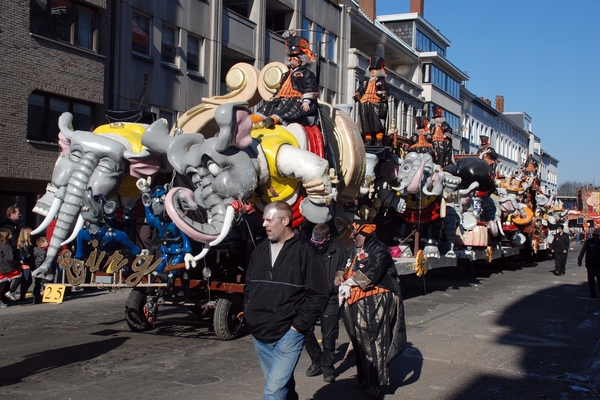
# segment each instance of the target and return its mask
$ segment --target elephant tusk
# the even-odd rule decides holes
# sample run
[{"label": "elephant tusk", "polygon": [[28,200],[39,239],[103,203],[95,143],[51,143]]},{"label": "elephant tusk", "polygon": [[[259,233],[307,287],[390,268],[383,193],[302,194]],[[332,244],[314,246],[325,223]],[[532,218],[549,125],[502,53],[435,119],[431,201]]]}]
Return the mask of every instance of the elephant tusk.
[{"label": "elephant tusk", "polygon": [[479,187],[479,182],[475,181],[471,183],[471,184],[468,188],[464,189],[459,189],[459,194],[461,195],[465,195],[472,191],[473,190]]},{"label": "elephant tusk", "polygon": [[500,220],[498,220],[497,223],[499,229],[499,233],[504,236],[505,236],[505,234],[502,228],[502,224]]},{"label": "elephant tusk", "polygon": [[75,225],[72,233],[70,237],[61,243],[61,247],[69,243],[75,239],[83,226],[85,222],[82,216],[80,214]]},{"label": "elephant tusk", "polygon": [[217,238],[208,244],[212,247],[220,244],[223,239],[227,236],[230,230],[233,220],[235,213],[233,208],[230,204],[226,210],[225,217],[223,223],[223,228],[221,232]]},{"label": "elephant tusk", "polygon": [[206,245],[200,253],[192,258],[194,263],[186,262],[186,268],[189,269],[188,265],[193,265],[194,267],[196,262],[204,258],[211,248],[221,243],[221,242],[228,234],[233,221],[235,215],[235,211],[233,207],[229,205],[226,210],[223,229],[217,238],[211,242]]},{"label": "elephant tusk", "polygon": [[35,235],[39,234],[45,230],[50,224],[56,215],[62,204],[63,200],[55,197],[49,211],[44,220],[35,230],[31,232],[31,235]]}]

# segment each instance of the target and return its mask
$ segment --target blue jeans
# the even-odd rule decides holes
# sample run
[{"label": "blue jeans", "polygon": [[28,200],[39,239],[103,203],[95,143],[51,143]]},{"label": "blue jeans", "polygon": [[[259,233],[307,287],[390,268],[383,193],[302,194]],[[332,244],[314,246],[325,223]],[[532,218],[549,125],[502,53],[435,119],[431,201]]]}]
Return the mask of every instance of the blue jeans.
[{"label": "blue jeans", "polygon": [[289,397],[297,397],[294,386],[293,373],[301,354],[304,343],[305,336],[302,334],[290,328],[284,336],[275,342],[269,343],[265,343],[254,338],[254,344],[258,359],[265,379],[264,392],[264,400],[285,400]]}]

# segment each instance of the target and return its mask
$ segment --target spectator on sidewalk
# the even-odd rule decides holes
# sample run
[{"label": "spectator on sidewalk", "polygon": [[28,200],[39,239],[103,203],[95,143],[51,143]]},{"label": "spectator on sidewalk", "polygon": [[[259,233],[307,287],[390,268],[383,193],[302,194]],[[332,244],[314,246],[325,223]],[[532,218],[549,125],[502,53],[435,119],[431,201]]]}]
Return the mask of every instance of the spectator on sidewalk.
[{"label": "spectator on sidewalk", "polygon": [[557,233],[556,233],[552,242],[552,252],[554,256],[555,265],[555,269],[552,273],[556,276],[560,276],[565,275],[567,257],[569,248],[570,246],[570,242],[568,234],[564,233],[562,224],[557,227]]},{"label": "spectator on sidewalk", "polygon": [[593,231],[592,238],[585,241],[578,257],[577,265],[581,267],[584,255],[585,255],[585,266],[587,270],[587,276],[590,294],[590,298],[597,298],[596,283],[600,289],[600,231],[596,229]]},{"label": "spectator on sidewalk", "polygon": [[11,234],[11,238],[8,243],[12,246],[15,258],[17,257],[16,245],[19,232],[21,228],[21,213],[19,207],[15,205],[7,207],[6,212],[6,219],[0,225],[0,229],[8,229]]},{"label": "spectator on sidewalk", "polygon": [[298,399],[293,374],[303,348],[306,333],[315,323],[324,310],[327,302],[329,289],[326,280],[323,262],[309,241],[296,235],[292,228],[293,213],[291,208],[286,202],[276,201],[267,205],[264,210],[263,218],[268,240],[261,241],[252,253],[247,270],[244,294],[246,324],[254,339],[254,345],[265,380],[264,389],[264,399],[275,400]]},{"label": "spectator on sidewalk", "polygon": [[[5,295],[8,297],[16,300],[20,302],[26,301],[26,294],[32,282],[32,270],[35,270],[35,259],[33,251],[34,249],[31,239],[32,228],[28,227],[25,227],[20,230],[16,245],[19,255],[18,268],[21,270],[22,276],[13,280],[10,286],[10,291]],[[19,288],[19,294],[18,299],[16,292]]]},{"label": "spectator on sidewalk", "polygon": [[306,370],[306,375],[310,377],[322,374],[325,382],[335,382],[334,365],[335,343],[339,333],[339,315],[340,311],[338,297],[338,287],[341,283],[348,258],[346,250],[339,244],[331,238],[330,229],[326,223],[319,223],[313,229],[311,239],[312,244],[316,247],[318,253],[323,259],[326,276],[326,281],[329,287],[329,299],[324,312],[319,318],[322,341],[322,350],[315,335],[315,328],[313,327],[306,333],[305,347],[312,361],[311,366]]},{"label": "spectator on sidewalk", "polygon": [[[44,237],[38,237],[36,240],[36,246],[33,250],[35,259],[35,267],[36,269],[42,265],[45,260],[47,253],[48,245],[48,240]],[[43,278],[35,278],[34,288],[33,293],[33,304],[38,304],[42,302],[42,288]]]},{"label": "spectator on sidewalk", "polygon": [[4,302],[7,299],[14,300],[4,295],[9,291],[10,281],[21,276],[21,272],[16,266],[14,260],[14,256],[12,247],[10,243],[12,235],[9,229],[0,229],[0,307],[4,308],[8,305]]}]

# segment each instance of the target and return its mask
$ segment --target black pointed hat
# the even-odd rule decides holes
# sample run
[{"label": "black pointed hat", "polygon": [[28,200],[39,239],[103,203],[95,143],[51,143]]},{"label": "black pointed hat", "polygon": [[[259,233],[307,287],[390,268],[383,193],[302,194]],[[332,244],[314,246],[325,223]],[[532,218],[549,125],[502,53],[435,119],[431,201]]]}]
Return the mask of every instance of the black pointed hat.
[{"label": "black pointed hat", "polygon": [[369,71],[374,69],[379,70],[383,70],[385,66],[385,62],[384,59],[378,56],[372,56],[370,57],[370,61],[369,68],[368,66]]},{"label": "black pointed hat", "polygon": [[426,117],[420,116],[416,116],[418,117],[415,117],[416,128],[419,129],[427,129],[427,124],[428,126],[429,122]]}]

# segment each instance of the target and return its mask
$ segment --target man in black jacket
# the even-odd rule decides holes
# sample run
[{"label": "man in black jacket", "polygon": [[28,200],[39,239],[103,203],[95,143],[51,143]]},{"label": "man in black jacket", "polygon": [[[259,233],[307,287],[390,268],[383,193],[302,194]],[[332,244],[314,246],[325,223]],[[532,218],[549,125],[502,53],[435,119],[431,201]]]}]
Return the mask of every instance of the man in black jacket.
[{"label": "man in black jacket", "polygon": [[555,271],[552,273],[557,276],[565,275],[565,270],[568,252],[570,244],[570,240],[568,235],[564,233],[562,225],[558,225],[557,229],[557,233],[554,237],[552,244],[552,252],[554,256],[555,262]]},{"label": "man in black jacket", "polygon": [[304,344],[305,335],[314,325],[326,306],[329,291],[322,258],[317,255],[314,247],[307,240],[295,235],[292,226],[293,213],[290,206],[283,202],[272,202],[265,207],[263,218],[268,240],[260,243],[251,256],[247,271],[244,295],[245,299],[245,318],[246,324],[254,338],[255,349],[265,378],[264,399],[298,399],[293,374]]},{"label": "man in black jacket", "polygon": [[587,270],[587,274],[590,294],[590,298],[596,298],[596,282],[600,288],[600,230],[594,230],[591,239],[586,240],[582,248],[578,257],[578,266],[581,266],[584,254],[585,254],[585,266]]},{"label": "man in black jacket", "polygon": [[335,283],[336,275],[342,277],[348,260],[348,252],[339,244],[331,238],[330,229],[326,223],[320,223],[313,228],[311,240],[317,251],[323,258],[326,275],[326,281],[329,288],[329,299],[325,310],[320,317],[321,332],[323,348],[318,344],[313,327],[306,334],[305,347],[311,359],[312,363],[306,372],[307,377],[316,376],[322,373],[324,382],[335,382],[335,371],[333,363],[335,352],[335,342],[338,337],[339,329],[339,312],[338,287],[341,283],[342,279]]}]

